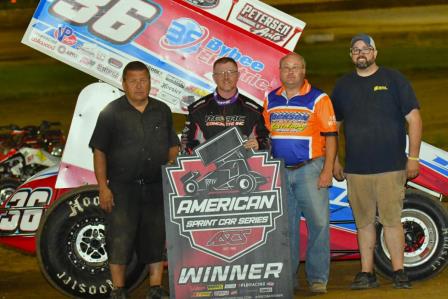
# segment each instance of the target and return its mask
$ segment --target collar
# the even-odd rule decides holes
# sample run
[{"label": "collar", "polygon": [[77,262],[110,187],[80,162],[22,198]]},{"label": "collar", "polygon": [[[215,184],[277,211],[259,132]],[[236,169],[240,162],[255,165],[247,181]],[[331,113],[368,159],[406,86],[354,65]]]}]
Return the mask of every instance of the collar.
[{"label": "collar", "polygon": [[[307,79],[304,79],[304,83],[302,85],[297,91],[297,93],[293,96],[289,98],[290,99],[296,96],[302,96],[310,92],[311,88],[311,84],[309,83]],[[286,89],[284,85],[283,85],[277,90],[276,95],[280,95],[288,99],[288,98],[286,94]]]},{"label": "collar", "polygon": [[228,99],[221,97],[217,91],[216,89],[213,94],[213,97],[216,103],[220,106],[222,106],[232,104],[238,99],[239,93],[237,89],[237,91],[233,96]]}]

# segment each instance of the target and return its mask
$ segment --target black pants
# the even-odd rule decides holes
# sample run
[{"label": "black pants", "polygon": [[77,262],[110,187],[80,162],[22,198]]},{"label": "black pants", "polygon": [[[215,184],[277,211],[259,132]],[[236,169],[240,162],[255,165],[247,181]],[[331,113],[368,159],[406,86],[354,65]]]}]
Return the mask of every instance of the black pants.
[{"label": "black pants", "polygon": [[147,184],[110,182],[110,187],[114,197],[114,206],[112,212],[107,214],[106,219],[106,246],[108,253],[109,263],[116,264],[127,264],[135,251],[140,263],[148,264],[162,261],[165,244],[165,231],[162,182]]}]

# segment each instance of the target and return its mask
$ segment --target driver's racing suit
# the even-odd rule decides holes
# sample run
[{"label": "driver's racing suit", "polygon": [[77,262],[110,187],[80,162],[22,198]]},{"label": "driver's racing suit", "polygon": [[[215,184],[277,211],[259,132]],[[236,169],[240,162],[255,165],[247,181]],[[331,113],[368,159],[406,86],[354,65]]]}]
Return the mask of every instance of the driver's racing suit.
[{"label": "driver's racing suit", "polygon": [[213,137],[228,128],[238,126],[247,138],[256,138],[258,142],[260,150],[270,149],[269,132],[265,126],[262,114],[263,108],[253,101],[243,95],[238,94],[236,100],[229,104],[217,103],[216,92],[206,96],[191,104],[188,108],[189,112],[181,138],[182,152],[191,154],[194,147]]}]

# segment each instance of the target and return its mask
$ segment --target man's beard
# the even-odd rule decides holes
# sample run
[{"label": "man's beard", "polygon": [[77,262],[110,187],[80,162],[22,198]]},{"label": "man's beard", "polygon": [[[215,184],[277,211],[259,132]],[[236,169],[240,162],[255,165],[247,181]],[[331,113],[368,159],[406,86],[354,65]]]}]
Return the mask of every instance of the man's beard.
[{"label": "man's beard", "polygon": [[367,68],[374,63],[374,60],[368,60],[366,57],[361,57],[365,60],[360,61],[359,58],[361,58],[360,56],[354,63],[356,67],[356,68],[361,69],[365,69]]}]

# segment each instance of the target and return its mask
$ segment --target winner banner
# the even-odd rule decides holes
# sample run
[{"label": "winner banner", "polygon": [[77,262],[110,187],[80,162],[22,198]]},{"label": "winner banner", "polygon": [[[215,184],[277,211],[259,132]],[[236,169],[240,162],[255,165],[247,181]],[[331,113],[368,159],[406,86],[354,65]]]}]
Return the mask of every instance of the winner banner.
[{"label": "winner banner", "polygon": [[244,148],[242,135],[237,128],[231,128],[196,148],[193,155],[177,157],[177,165],[165,167],[163,171],[165,208],[170,289],[171,298],[181,299],[192,298],[231,298],[235,299],[252,298],[293,298],[292,286],[287,214],[282,162],[270,158],[268,152],[255,152]]},{"label": "winner banner", "polygon": [[239,66],[240,72],[239,91],[260,103],[272,87],[280,85],[277,76],[279,59],[294,47],[305,24],[294,18],[258,1],[244,1],[227,9],[222,4],[233,1],[212,1],[217,3],[216,9],[224,9],[228,14],[228,21],[208,12],[201,4],[193,5],[194,1],[164,0],[41,0],[22,40],[24,44],[72,66],[116,87],[121,89],[121,75],[124,67],[129,61],[138,60],[146,63],[151,68],[151,96],[167,103],[173,112],[187,113],[187,106],[201,97],[213,91],[215,85],[212,79],[212,65],[215,60],[225,56],[234,58]]}]

